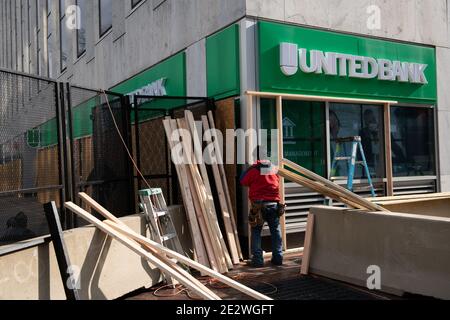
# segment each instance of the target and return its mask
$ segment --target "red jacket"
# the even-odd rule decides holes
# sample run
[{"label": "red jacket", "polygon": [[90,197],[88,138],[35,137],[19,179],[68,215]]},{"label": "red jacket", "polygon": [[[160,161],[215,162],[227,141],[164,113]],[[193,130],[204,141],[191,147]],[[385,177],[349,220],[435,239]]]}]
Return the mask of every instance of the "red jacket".
[{"label": "red jacket", "polygon": [[249,197],[252,202],[259,201],[267,201],[280,202],[279,177],[271,167],[272,172],[268,174],[261,174],[261,165],[264,166],[265,162],[258,161],[258,162],[246,171],[241,178],[241,184],[244,186],[249,187]]}]

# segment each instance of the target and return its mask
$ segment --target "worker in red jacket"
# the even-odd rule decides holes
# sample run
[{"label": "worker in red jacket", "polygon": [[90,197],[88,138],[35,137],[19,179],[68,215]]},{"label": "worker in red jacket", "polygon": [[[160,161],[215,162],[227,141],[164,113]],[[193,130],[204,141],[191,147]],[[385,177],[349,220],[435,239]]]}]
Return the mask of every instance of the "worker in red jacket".
[{"label": "worker in red jacket", "polygon": [[261,234],[265,222],[267,222],[270,228],[272,244],[272,264],[280,267],[283,263],[282,240],[280,218],[284,213],[285,206],[280,202],[279,178],[275,169],[270,161],[259,161],[242,174],[241,181],[242,186],[249,187],[249,198],[251,202],[251,208],[249,216],[249,223],[252,228],[252,239],[251,248],[253,257],[250,263],[251,267],[259,268],[264,266],[263,251],[261,245]]}]

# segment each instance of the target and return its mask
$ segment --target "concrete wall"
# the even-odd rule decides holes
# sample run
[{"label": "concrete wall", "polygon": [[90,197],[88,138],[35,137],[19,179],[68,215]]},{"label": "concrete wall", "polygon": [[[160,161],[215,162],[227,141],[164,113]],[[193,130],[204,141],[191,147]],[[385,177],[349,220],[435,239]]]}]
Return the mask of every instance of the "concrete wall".
[{"label": "concrete wall", "polygon": [[[270,0],[247,0],[247,14],[252,16],[317,27],[347,32],[364,34],[374,36],[446,47],[450,45],[450,37],[449,28],[443,27],[449,24],[448,0],[362,0],[358,1],[348,0]],[[368,25],[375,11],[367,11],[372,6],[377,6],[380,10],[381,25],[369,28]]]},{"label": "concrete wall", "polygon": [[[143,287],[150,287],[160,282],[160,271],[127,248],[93,227],[85,227],[65,232],[65,239],[72,265],[79,267],[82,299],[109,300],[118,298]],[[60,300],[65,299],[65,295],[52,243],[50,243],[0,257],[0,300]],[[135,231],[144,234],[145,226],[144,218],[132,216],[121,219]]]},{"label": "concrete wall", "polygon": [[381,270],[381,291],[396,293],[406,292],[444,299],[450,299],[450,218],[445,218],[397,213],[370,213],[337,208],[321,207],[315,207],[310,210],[315,216],[311,251],[310,272],[316,274],[344,281],[365,287],[370,275],[366,272],[369,266],[379,266]]},{"label": "concrete wall", "polygon": [[74,62],[73,69],[69,67],[67,72],[59,77],[62,81],[70,78],[73,83],[86,86],[108,88],[121,82],[126,79],[199,41],[206,36],[237,20],[245,15],[245,0],[210,0],[206,6],[203,0],[189,0],[165,1],[158,7],[154,6],[154,1],[146,0],[135,9],[131,10],[131,1],[113,1],[113,29],[99,40],[98,31],[98,15],[96,3],[89,1],[90,10],[89,27],[88,49],[85,55]]}]

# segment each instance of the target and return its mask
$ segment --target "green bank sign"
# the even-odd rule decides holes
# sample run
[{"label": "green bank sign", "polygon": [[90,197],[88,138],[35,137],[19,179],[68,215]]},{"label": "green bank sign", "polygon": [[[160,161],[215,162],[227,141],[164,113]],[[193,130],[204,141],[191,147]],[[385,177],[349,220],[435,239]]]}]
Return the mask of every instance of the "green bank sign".
[{"label": "green bank sign", "polygon": [[259,22],[260,86],[262,91],[283,92],[289,93],[374,99],[390,99],[413,103],[435,103],[437,94],[436,87],[436,71],[435,52],[434,48],[373,39],[331,32],[261,21]]}]

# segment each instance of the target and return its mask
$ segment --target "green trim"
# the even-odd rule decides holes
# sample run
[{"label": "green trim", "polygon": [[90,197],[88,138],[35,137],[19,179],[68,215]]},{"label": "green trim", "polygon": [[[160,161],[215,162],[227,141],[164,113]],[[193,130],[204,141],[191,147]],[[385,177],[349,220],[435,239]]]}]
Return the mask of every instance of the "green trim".
[{"label": "green trim", "polygon": [[208,97],[212,97],[218,100],[233,96],[240,95],[240,48],[239,25],[235,24],[211,36],[206,39],[207,80],[207,93]]},{"label": "green trim", "polygon": [[[353,98],[395,100],[404,103],[435,104],[437,99],[436,60],[435,48],[410,44],[401,43],[314,29],[264,21],[258,21],[259,51],[259,71],[260,91],[283,93],[334,96]],[[429,83],[425,85],[385,81],[374,79],[358,79],[346,77],[332,76],[321,74],[305,74],[299,70],[295,75],[288,77],[281,72],[280,65],[280,51],[279,46],[282,41],[296,44],[301,48],[312,50],[321,50],[325,52],[334,52],[385,59],[428,64],[428,67],[425,72]]]},{"label": "green trim", "polygon": [[[186,56],[185,52],[181,52],[150,68],[140,73],[128,80],[112,88],[111,91],[122,94],[130,94],[137,90],[141,89],[148,85],[161,79],[165,79],[165,88],[168,96],[174,96],[183,97],[187,95],[186,70]],[[171,100],[167,101],[159,100],[158,101],[147,103],[146,107],[169,110],[176,108],[186,103],[182,100],[176,101],[176,103]]]}]

